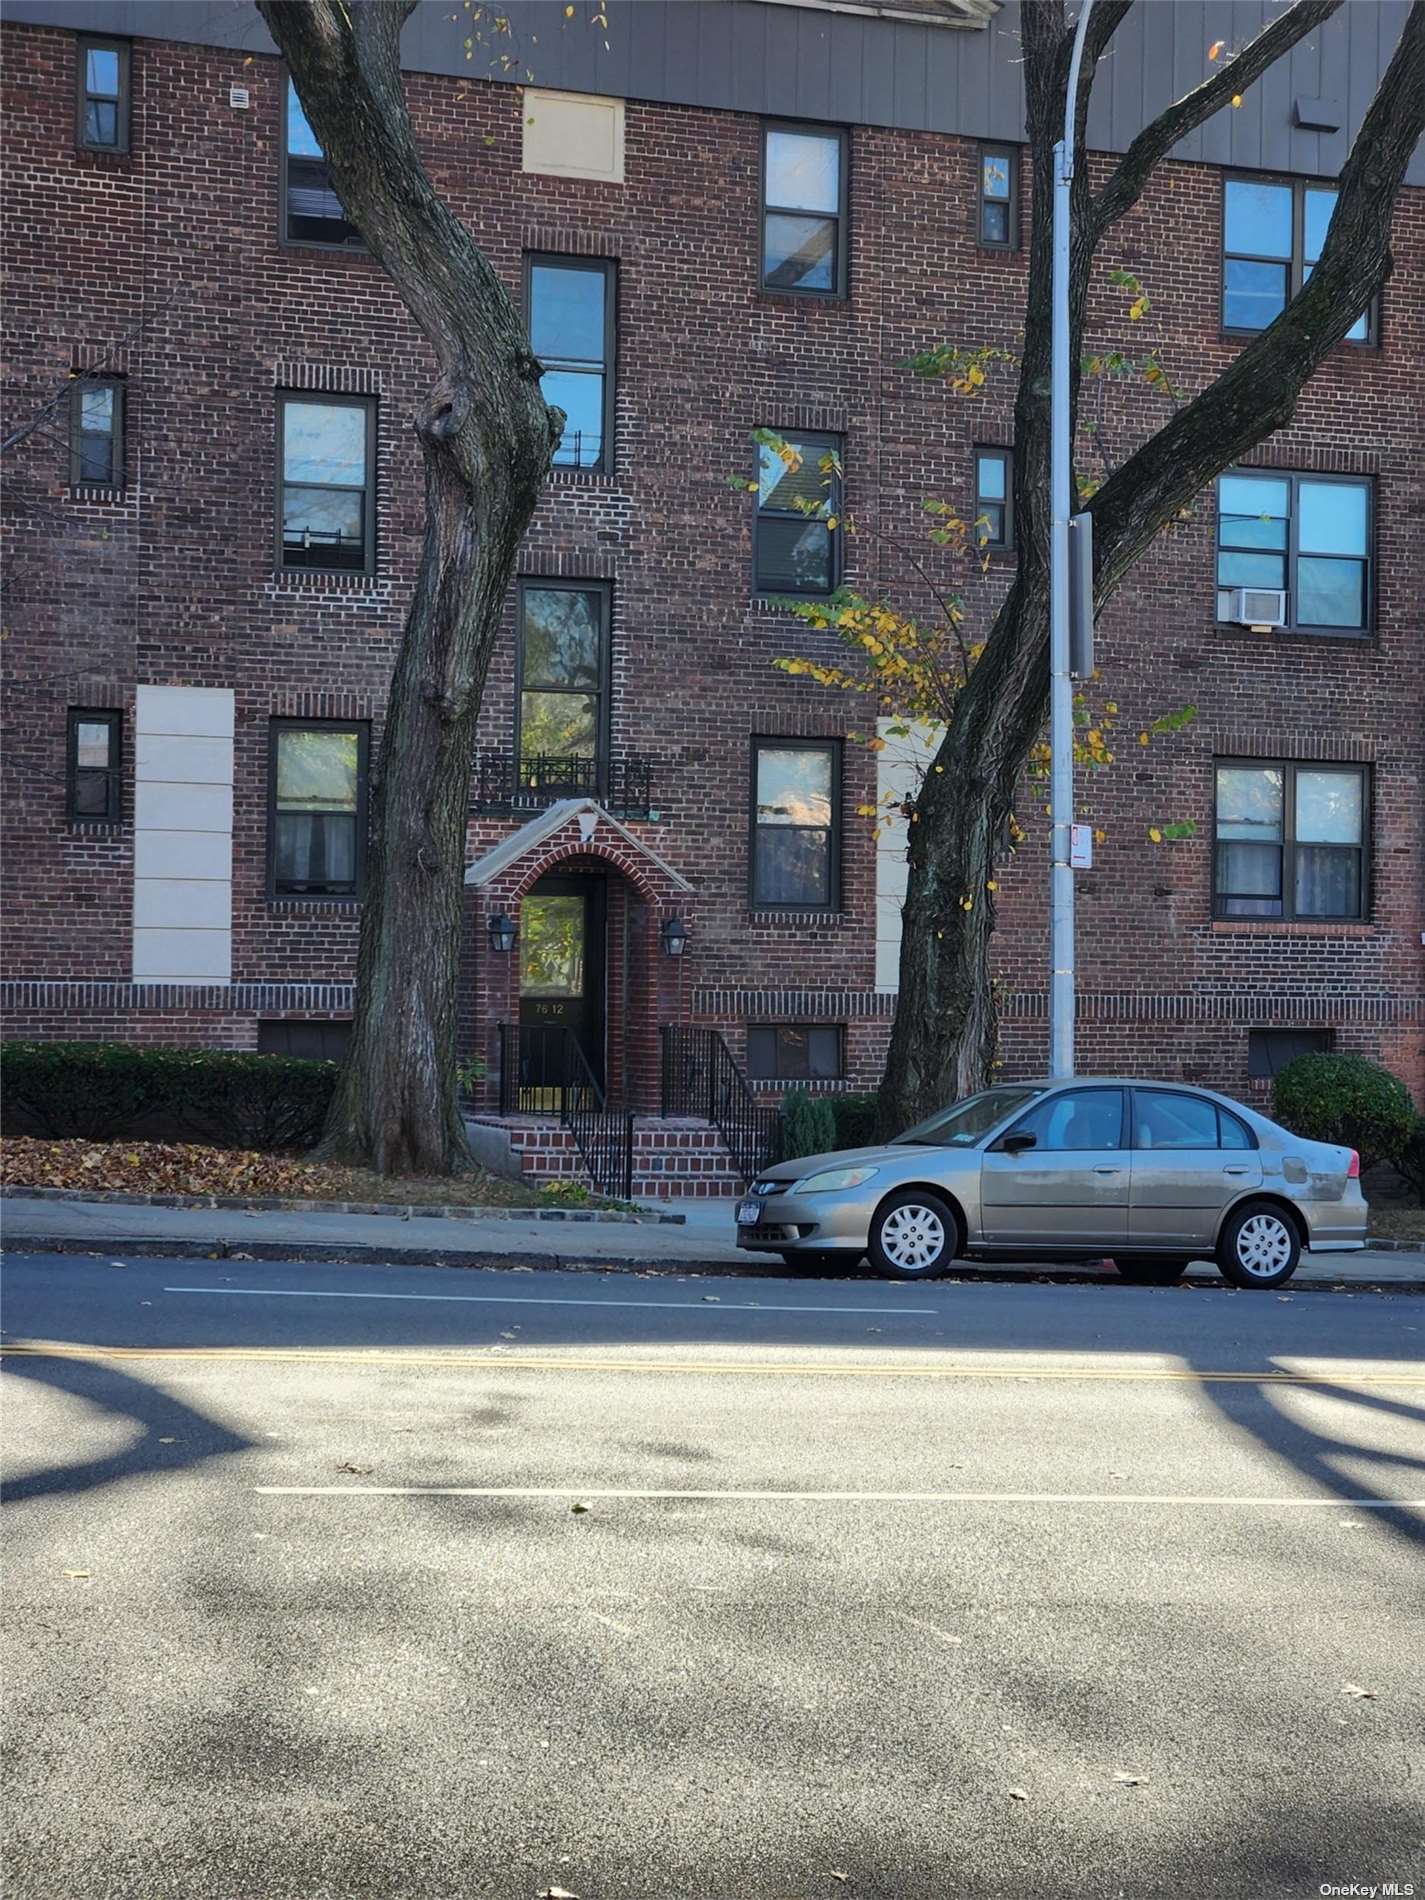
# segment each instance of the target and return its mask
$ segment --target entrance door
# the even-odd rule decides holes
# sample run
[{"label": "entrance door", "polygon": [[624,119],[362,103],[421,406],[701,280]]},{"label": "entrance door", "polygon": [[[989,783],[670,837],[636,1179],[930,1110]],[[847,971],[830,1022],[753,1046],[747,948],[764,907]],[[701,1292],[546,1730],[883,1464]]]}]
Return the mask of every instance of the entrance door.
[{"label": "entrance door", "polygon": [[564,1031],[573,1029],[597,1084],[604,1086],[604,994],[606,883],[601,877],[544,878],[525,895],[521,904],[519,934],[520,978],[520,1107],[527,1112],[558,1109],[562,1104],[566,1070]]}]

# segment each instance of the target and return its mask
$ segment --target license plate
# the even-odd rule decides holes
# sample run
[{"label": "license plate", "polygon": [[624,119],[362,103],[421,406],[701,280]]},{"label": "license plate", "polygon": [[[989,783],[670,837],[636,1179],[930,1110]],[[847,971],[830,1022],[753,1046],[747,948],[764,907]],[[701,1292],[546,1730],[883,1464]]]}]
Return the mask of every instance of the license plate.
[{"label": "license plate", "polygon": [[739,1226],[756,1226],[760,1221],[763,1209],[761,1203],[755,1200],[745,1200],[738,1205],[736,1211],[736,1221]]}]

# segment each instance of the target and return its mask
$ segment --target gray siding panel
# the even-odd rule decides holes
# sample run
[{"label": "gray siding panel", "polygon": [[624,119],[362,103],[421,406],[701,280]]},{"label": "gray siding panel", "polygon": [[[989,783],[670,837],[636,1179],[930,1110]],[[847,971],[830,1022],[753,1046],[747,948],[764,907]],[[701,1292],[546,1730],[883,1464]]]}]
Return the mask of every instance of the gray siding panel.
[{"label": "gray siding panel", "polygon": [[[1009,0],[985,30],[944,28],[744,0],[609,0],[609,33],[588,25],[585,10],[566,22],[560,0],[506,0],[518,65],[510,75],[490,74],[486,50],[465,59],[463,18],[452,21],[450,0],[425,0],[407,28],[406,63],[419,70],[523,82],[527,67],[541,86],[854,124],[895,125],[1011,141],[1024,138],[1018,6]],[[1405,20],[1406,0],[1351,0],[1317,36],[1250,90],[1240,111],[1227,110],[1180,146],[1176,157],[1329,176],[1338,171]],[[1095,88],[1091,140],[1100,149],[1123,150],[1148,115],[1201,82],[1209,43],[1222,37],[1230,48],[1252,37],[1278,9],[1273,0],[1140,0],[1120,29]],[[254,7],[237,0],[5,0],[4,15],[14,21],[263,52],[275,50]],[[1348,126],[1340,137],[1299,130],[1291,123],[1294,96],[1323,92],[1345,100]],[[1407,173],[1411,184],[1425,185],[1425,142]]]}]

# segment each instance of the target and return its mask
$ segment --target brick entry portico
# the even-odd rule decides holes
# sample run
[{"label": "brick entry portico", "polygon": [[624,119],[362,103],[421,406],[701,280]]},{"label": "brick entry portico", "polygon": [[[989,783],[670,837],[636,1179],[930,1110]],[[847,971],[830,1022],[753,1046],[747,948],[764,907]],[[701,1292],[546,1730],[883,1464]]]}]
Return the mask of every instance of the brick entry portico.
[{"label": "brick entry portico", "polygon": [[[471,1049],[488,1063],[488,1074],[474,1096],[481,1122],[502,1111],[502,1027],[521,1023],[521,955],[492,948],[489,923],[503,914],[519,929],[528,894],[551,878],[599,880],[605,900],[599,905],[602,970],[599,1002],[602,1079],[610,1105],[637,1112],[643,1141],[653,1140],[641,1119],[659,1114],[659,1027],[688,1018],[690,991],[682,979],[682,961],[663,953],[660,925],[677,915],[695,932],[695,896],[692,885],[593,798],[568,798],[548,808],[475,861],[466,872]],[[533,1118],[519,1114],[518,1150],[528,1172],[568,1172],[568,1157],[554,1158],[566,1145],[551,1114],[547,1140],[533,1140]],[[541,1167],[545,1149],[554,1167]]]}]

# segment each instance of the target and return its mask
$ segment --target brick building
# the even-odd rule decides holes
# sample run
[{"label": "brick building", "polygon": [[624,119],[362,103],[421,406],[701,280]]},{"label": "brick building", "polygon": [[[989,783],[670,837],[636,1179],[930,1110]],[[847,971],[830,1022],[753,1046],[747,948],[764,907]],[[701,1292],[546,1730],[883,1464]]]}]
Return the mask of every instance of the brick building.
[{"label": "brick building", "polygon": [[[518,85],[431,0],[408,29],[410,107],[434,180],[524,303],[569,430],[528,540],[487,689],[471,799],[462,1039],[491,1066],[480,1112],[548,1109],[546,1061],[570,1025],[610,1099],[635,1110],[649,1175],[677,1140],[710,1186],[732,1173],[716,1135],[657,1111],[695,1106],[667,1076],[671,1024],[717,1029],[756,1096],[874,1084],[893,1012],[905,840],[860,816],[903,768],[859,743],[847,697],[774,669],[781,654],[838,655],[773,602],[838,580],[915,605],[928,579],[963,593],[972,635],[987,626],[1011,557],[993,546],[986,567],[924,542],[922,499],[945,496],[1011,543],[1012,370],[968,400],[907,373],[905,359],[935,340],[1013,347],[1027,261],[1015,9],[972,0],[851,7],[717,0],[616,11],[609,39],[542,0],[510,9]],[[367,772],[420,545],[421,470],[409,419],[430,378],[429,356],[379,269],[354,242],[255,10],[178,0],[10,0],[4,32],[7,163],[7,470],[4,1033],[338,1053],[351,1004]],[[1116,765],[1080,784],[1083,813],[1104,836],[1079,889],[1080,1066],[1183,1076],[1259,1096],[1284,1055],[1322,1042],[1382,1060],[1425,1095],[1425,165],[1418,158],[1397,210],[1391,285],[1304,393],[1296,418],[1157,543],[1099,623],[1100,691],[1116,705]],[[1331,189],[1388,50],[1390,9],[1361,0],[1175,154],[1106,250],[1093,295],[1094,348],[1158,347],[1180,387],[1202,387],[1309,268],[1329,216]],[[1133,11],[1099,80],[1089,136],[1098,167],[1199,70],[1216,12],[1190,4]],[[1027,788],[1024,844],[998,875],[1004,1066],[1013,1074],[1045,1063],[1047,823]],[[1140,382],[1105,389],[1097,433],[1118,454],[1165,413]],[[831,450],[840,462],[837,529],[794,510]],[[1139,747],[1138,731],[1190,701],[1198,713],[1183,733]],[[1130,327],[1115,262],[1149,287],[1150,316]],[[800,445],[800,474],[753,441],[762,428]],[[1187,819],[1194,834],[1154,844],[1148,832]]]}]

